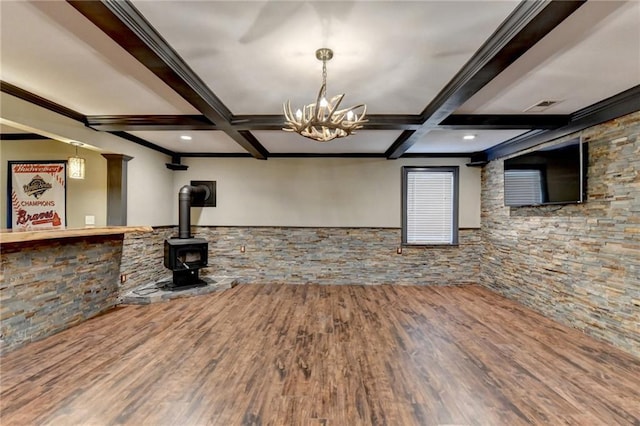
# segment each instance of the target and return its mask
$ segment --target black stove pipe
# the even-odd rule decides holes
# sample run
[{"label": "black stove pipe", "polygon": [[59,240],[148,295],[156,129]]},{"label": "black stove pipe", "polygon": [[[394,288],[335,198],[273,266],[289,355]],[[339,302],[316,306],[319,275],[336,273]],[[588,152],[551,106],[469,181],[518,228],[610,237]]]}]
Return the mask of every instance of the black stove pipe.
[{"label": "black stove pipe", "polygon": [[191,238],[190,227],[191,229],[190,216],[190,210],[192,197],[198,196],[206,199],[208,196],[209,189],[203,185],[196,186],[188,185],[184,185],[179,191],[178,197],[179,201],[179,225],[178,239],[187,239]]}]

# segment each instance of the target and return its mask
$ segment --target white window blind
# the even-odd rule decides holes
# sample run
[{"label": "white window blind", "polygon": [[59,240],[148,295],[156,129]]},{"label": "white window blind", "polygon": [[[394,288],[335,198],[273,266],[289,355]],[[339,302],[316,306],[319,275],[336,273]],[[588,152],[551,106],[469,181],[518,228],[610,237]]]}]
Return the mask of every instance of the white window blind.
[{"label": "white window blind", "polygon": [[455,209],[454,202],[454,173],[447,171],[408,171],[406,178],[406,244],[452,244],[456,242],[454,236],[454,213]]},{"label": "white window blind", "polygon": [[513,169],[509,170],[505,170],[504,177],[504,193],[506,205],[533,205],[542,203],[543,199],[542,184],[542,176],[540,170],[524,169]]}]

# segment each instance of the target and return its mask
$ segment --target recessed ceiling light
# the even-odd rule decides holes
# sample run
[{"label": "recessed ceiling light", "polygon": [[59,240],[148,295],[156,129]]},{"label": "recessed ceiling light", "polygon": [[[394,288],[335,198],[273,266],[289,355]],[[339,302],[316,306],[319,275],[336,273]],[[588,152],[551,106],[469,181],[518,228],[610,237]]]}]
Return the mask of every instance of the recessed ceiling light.
[{"label": "recessed ceiling light", "polygon": [[476,138],[476,137],[477,136],[469,134],[471,135],[464,135],[463,138],[465,140],[472,140]]},{"label": "recessed ceiling light", "polygon": [[192,140],[192,137],[187,135],[181,135],[180,138],[181,140],[188,141]]}]

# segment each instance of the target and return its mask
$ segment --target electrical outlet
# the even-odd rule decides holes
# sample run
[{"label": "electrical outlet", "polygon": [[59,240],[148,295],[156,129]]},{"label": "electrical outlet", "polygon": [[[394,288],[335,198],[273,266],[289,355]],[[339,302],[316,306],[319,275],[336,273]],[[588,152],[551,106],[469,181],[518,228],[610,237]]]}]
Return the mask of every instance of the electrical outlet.
[{"label": "electrical outlet", "polygon": [[125,283],[127,280],[127,276],[126,274],[122,274],[121,273],[120,278],[121,283]]}]

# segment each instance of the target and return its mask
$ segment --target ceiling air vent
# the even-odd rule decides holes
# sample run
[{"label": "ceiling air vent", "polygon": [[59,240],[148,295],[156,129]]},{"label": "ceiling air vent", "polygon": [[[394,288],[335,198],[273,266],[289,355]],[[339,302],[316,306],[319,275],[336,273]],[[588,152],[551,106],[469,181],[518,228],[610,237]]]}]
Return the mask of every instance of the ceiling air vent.
[{"label": "ceiling air vent", "polygon": [[554,105],[560,102],[561,101],[551,100],[542,100],[524,110],[524,112],[542,112]]}]

